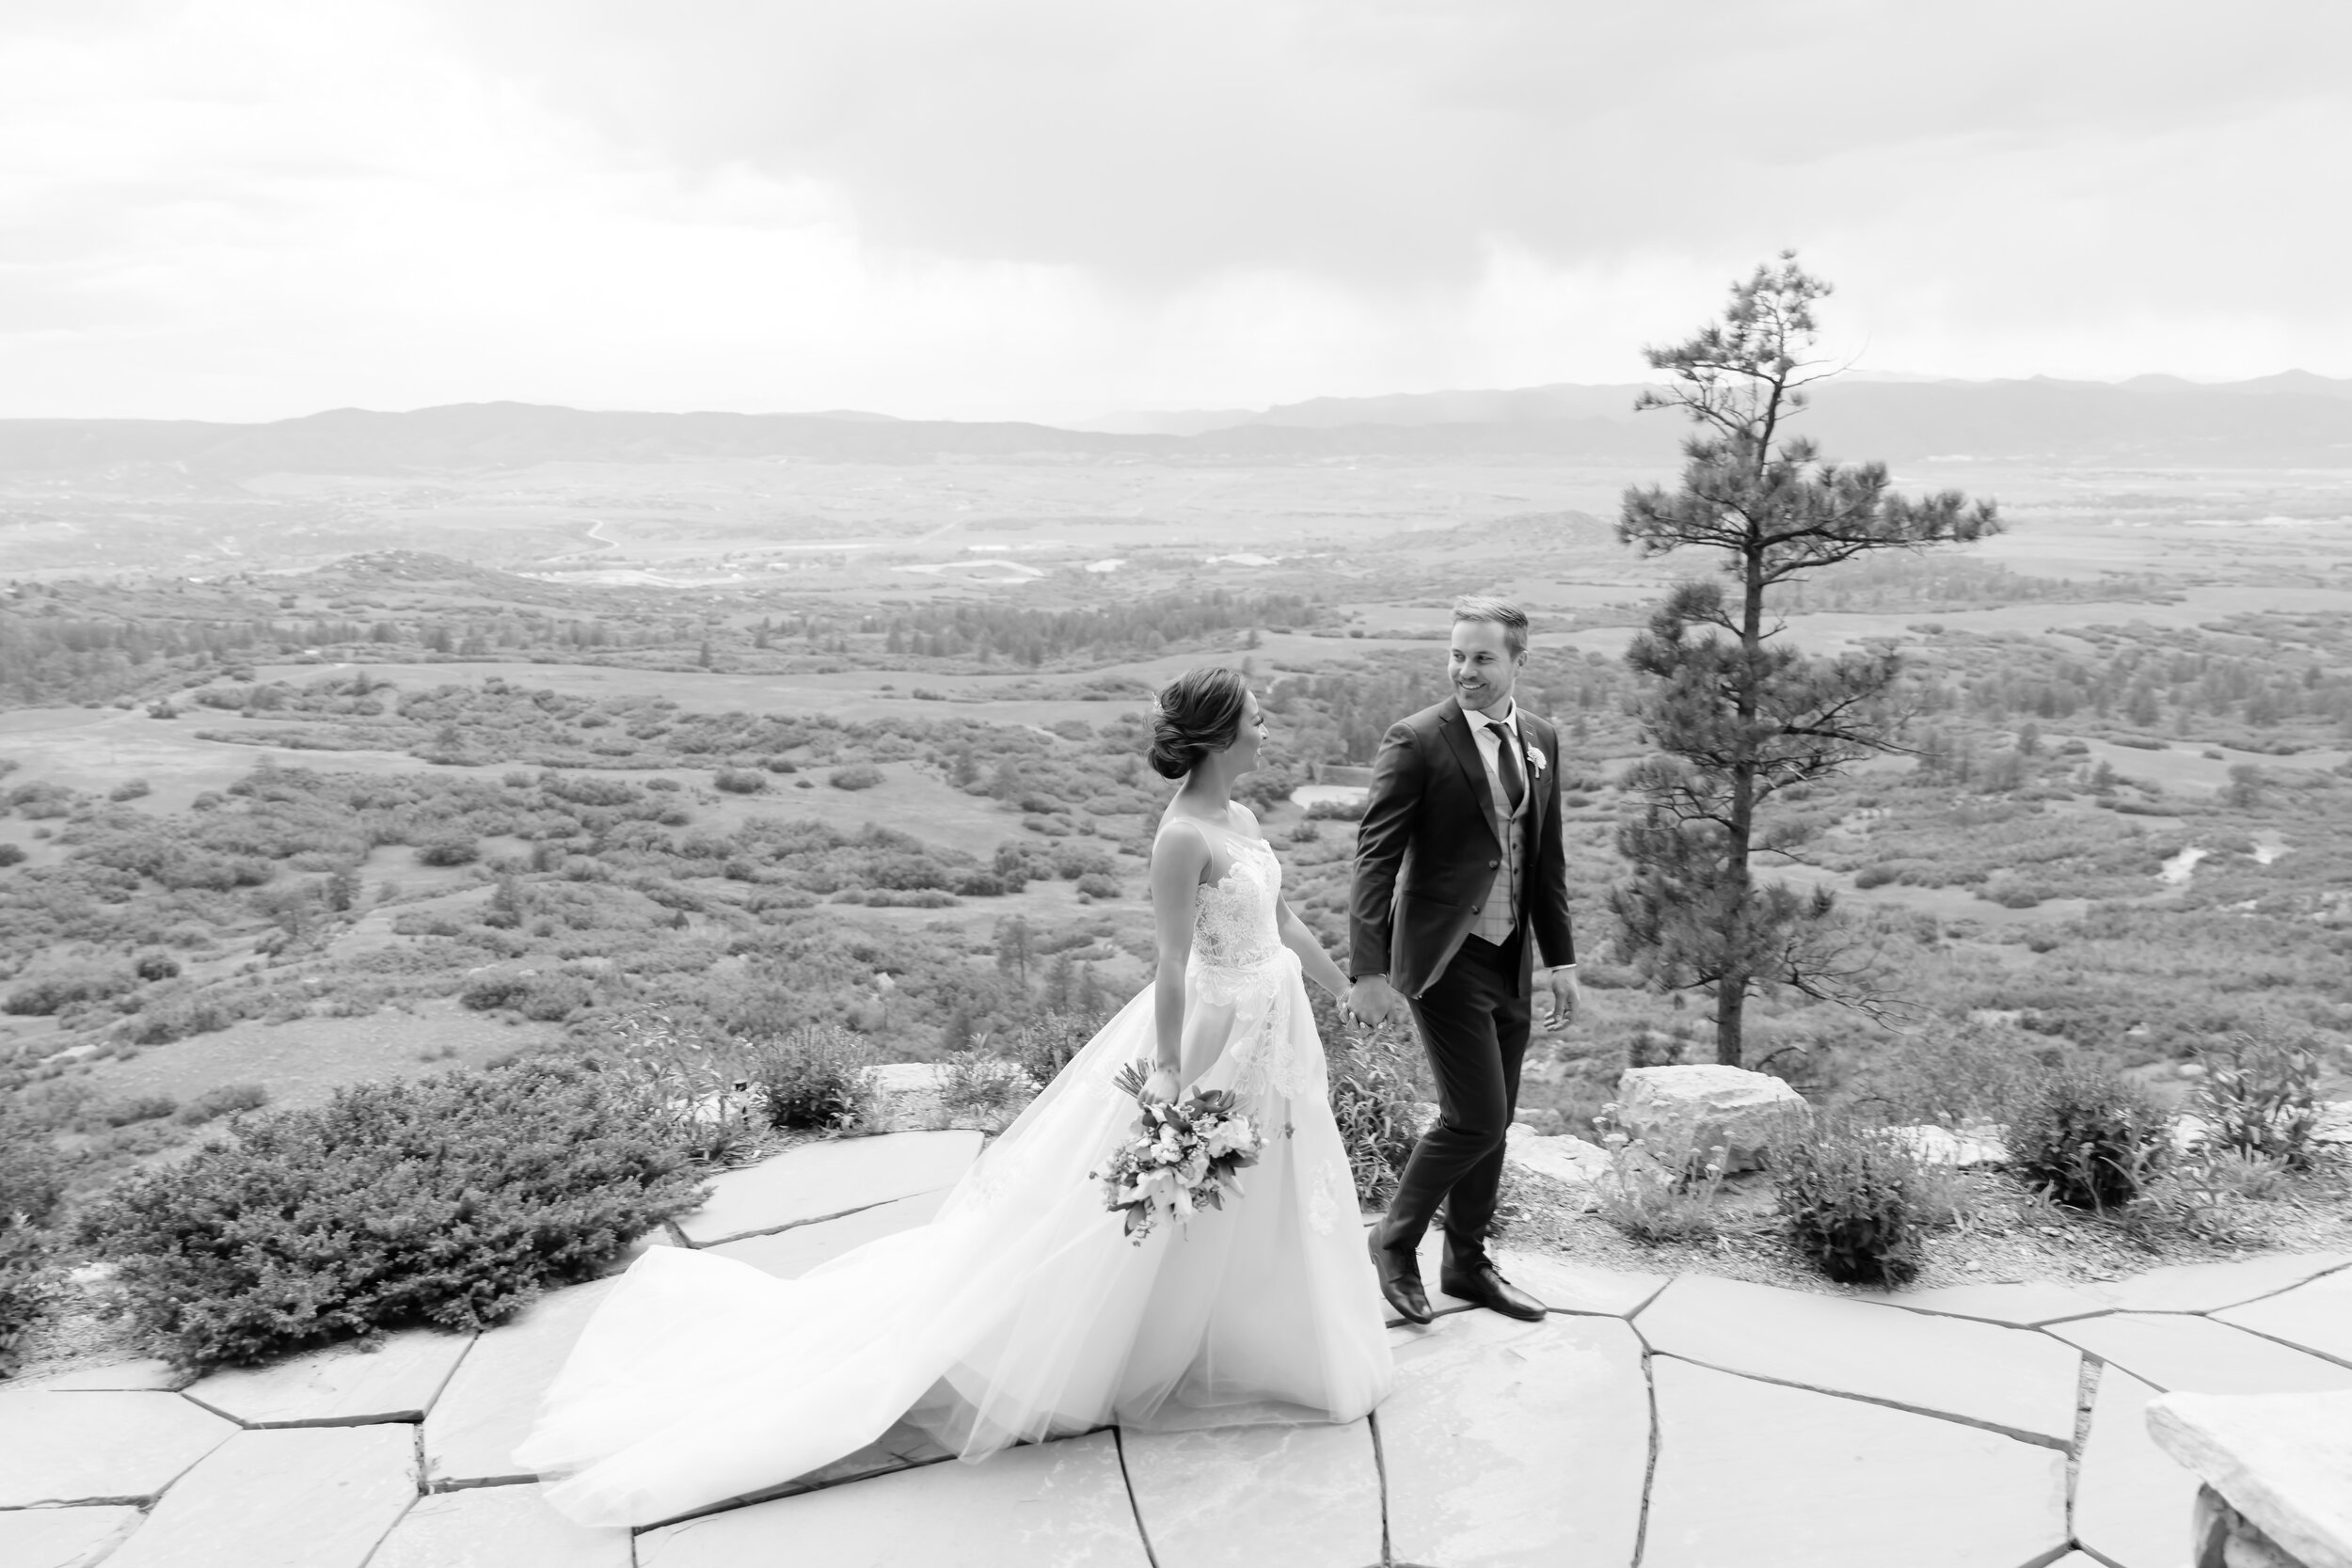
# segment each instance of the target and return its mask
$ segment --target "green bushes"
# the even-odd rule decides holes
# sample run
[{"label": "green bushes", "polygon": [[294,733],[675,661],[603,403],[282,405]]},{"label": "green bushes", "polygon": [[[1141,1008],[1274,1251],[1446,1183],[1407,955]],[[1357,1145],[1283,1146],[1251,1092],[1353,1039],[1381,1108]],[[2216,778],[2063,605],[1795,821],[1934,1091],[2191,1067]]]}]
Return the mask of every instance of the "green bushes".
[{"label": "green bushes", "polygon": [[838,1026],[812,1024],[746,1044],[746,1076],[773,1127],[833,1130],[850,1127],[870,1117],[877,1093],[869,1069],[874,1054],[866,1042]]},{"label": "green bushes", "polygon": [[415,857],[419,863],[428,866],[448,867],[468,864],[477,860],[480,852],[478,842],[469,836],[444,836],[429,840],[416,847]]},{"label": "green bushes", "polygon": [[1921,1264],[1920,1238],[1930,1209],[1925,1169],[1913,1148],[1884,1129],[1865,1128],[1842,1117],[1817,1116],[1806,1134],[1788,1143],[1776,1171],[1776,1206],[1791,1246],[1833,1281],[1878,1287],[1900,1286],[1916,1277]]},{"label": "green bushes", "polygon": [[1329,1100],[1347,1154],[1359,1203],[1369,1207],[1384,1205],[1393,1194],[1399,1177],[1419,1135],[1419,1099],[1408,1066],[1395,1043],[1381,1033],[1355,1040],[1340,1030],[1329,1030],[1324,1037]]},{"label": "green bushes", "polygon": [[1120,883],[1112,876],[1100,871],[1086,873],[1077,879],[1073,888],[1077,894],[1093,898],[1118,898],[1121,893]]},{"label": "green bushes", "polygon": [[767,789],[767,780],[758,770],[723,767],[715,771],[712,782],[715,787],[723,792],[748,795],[759,793]]},{"label": "green bushes", "polygon": [[1033,1092],[1029,1077],[1016,1062],[966,1052],[951,1059],[938,1087],[942,1114],[950,1118],[960,1115],[990,1116],[1009,1108]]},{"label": "green bushes", "polygon": [[2317,1092],[2321,1063],[2318,1051],[2309,1040],[2289,1041],[2240,1032],[2204,1048],[2199,1054],[2205,1072],[2195,1087],[2194,1111],[2209,1126],[2208,1141],[2250,1159],[2274,1161],[2295,1169],[2309,1168],[2312,1158],[2312,1137],[2322,1115]]},{"label": "green bushes", "polygon": [[2137,1087],[2102,1066],[2070,1063],[2043,1073],[2021,1095],[2010,1115],[2006,1139],[2010,1169],[2060,1204],[2102,1212],[2126,1207],[2162,1172],[2170,1151],[2170,1119]]},{"label": "green bushes", "polygon": [[246,1083],[218,1085],[203,1093],[179,1109],[176,1118],[184,1124],[197,1125],[229,1115],[258,1109],[267,1102],[267,1089],[260,1084]]},{"label": "green bushes", "polygon": [[129,1097],[103,1107],[97,1115],[107,1127],[121,1127],[146,1121],[160,1120],[173,1116],[181,1109],[177,1099],[167,1094],[152,1094]]},{"label": "green bushes", "polygon": [[460,1005],[474,1011],[516,1010],[526,1018],[540,1022],[562,1022],[595,1002],[595,989],[585,977],[565,973],[513,972],[490,971],[469,976],[457,993]]},{"label": "green bushes", "polygon": [[1068,1012],[1050,1011],[1015,1028],[1004,1050],[1008,1057],[1018,1064],[1032,1081],[1041,1085],[1048,1085],[1090,1040],[1095,1027],[1089,1019]]},{"label": "green bushes", "polygon": [[344,1087],[322,1109],[275,1112],[243,1123],[236,1145],[213,1144],[170,1170],[134,1177],[81,1218],[82,1239],[117,1261],[126,1315],[186,1366],[254,1361],[285,1350],[415,1322],[470,1331],[507,1320],[543,1287],[593,1275],[638,1234],[702,1199],[682,1149],[650,1132],[641,1096],[576,1065],[533,1059],[482,1072]]},{"label": "green bushes", "polygon": [[135,989],[135,981],[131,974],[113,969],[76,969],[36,977],[13,989],[0,1006],[0,1011],[21,1016],[48,1016],[76,1004],[106,1000]]},{"label": "green bushes", "polygon": [[832,770],[827,781],[833,787],[852,791],[864,790],[880,785],[884,782],[884,776],[880,768],[869,764],[855,764]]}]

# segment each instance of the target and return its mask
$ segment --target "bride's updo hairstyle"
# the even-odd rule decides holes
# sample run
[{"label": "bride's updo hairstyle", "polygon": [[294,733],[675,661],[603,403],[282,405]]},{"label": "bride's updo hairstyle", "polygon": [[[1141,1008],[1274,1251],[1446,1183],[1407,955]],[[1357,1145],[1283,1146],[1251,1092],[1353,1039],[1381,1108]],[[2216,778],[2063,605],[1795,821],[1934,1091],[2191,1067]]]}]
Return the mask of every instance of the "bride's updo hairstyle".
[{"label": "bride's updo hairstyle", "polygon": [[1239,673],[1227,667],[1204,667],[1185,673],[1158,694],[1153,713],[1150,765],[1163,777],[1179,780],[1191,772],[1204,755],[1226,749],[1235,740],[1246,708],[1247,682]]}]

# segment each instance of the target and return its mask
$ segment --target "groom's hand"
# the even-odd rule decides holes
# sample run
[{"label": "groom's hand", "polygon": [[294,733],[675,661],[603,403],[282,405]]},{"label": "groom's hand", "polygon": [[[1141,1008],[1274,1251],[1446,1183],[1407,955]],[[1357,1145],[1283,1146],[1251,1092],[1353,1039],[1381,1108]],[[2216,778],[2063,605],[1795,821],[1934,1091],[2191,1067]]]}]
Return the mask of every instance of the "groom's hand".
[{"label": "groom's hand", "polygon": [[1401,1006],[1401,999],[1383,975],[1365,975],[1353,980],[1344,1002],[1350,1015],[1371,1027],[1376,1027],[1395,1016]]},{"label": "groom's hand", "polygon": [[1574,966],[1564,966],[1549,971],[1546,982],[1551,996],[1551,1013],[1545,1026],[1547,1032],[1557,1032],[1576,1021],[1581,1006],[1581,990]]}]

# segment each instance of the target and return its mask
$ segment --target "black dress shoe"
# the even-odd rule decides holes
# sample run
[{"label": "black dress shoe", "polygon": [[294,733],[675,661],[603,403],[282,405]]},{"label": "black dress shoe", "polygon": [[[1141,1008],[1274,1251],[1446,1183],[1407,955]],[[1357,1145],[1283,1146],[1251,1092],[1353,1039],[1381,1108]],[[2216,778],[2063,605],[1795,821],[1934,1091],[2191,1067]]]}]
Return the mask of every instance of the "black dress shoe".
[{"label": "black dress shoe", "polygon": [[1377,1275],[1381,1291],[1391,1310],[1407,1322],[1419,1324],[1434,1321],[1419,1271],[1418,1260],[1413,1252],[1383,1247],[1378,1239],[1378,1228],[1367,1230],[1368,1248]]},{"label": "black dress shoe", "polygon": [[1488,1261],[1468,1270],[1442,1269],[1439,1281],[1441,1292],[1512,1318],[1530,1322],[1543,1319],[1548,1314],[1544,1304],[1510,1284]]}]

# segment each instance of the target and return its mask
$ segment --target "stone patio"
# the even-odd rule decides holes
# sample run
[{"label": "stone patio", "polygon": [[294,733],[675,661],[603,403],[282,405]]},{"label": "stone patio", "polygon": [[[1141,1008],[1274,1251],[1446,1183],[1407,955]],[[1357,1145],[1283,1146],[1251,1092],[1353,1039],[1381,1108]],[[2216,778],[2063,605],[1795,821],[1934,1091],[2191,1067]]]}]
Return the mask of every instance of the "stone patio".
[{"label": "stone patio", "polygon": [[[1398,1388],[1370,1419],[1345,1425],[1266,1425],[1149,1433],[1106,1430],[960,1465],[909,1428],[766,1497],[639,1531],[580,1529],[555,1516],[509,1454],[608,1281],[556,1291],[505,1326],[473,1338],[421,1331],[191,1381],[150,1361],[0,1386],[0,1563],[17,1568],[734,1568],[739,1564],[1116,1564],[1127,1568],[1606,1565],[1649,1568],[2180,1568],[2199,1481],[2157,1448],[2146,1427],[2149,1403],[2170,1393],[2308,1394],[2352,1388],[2352,1257],[2324,1255],[2164,1269],[2108,1285],[1984,1284],[1903,1294],[1832,1296],[1711,1278],[1610,1273],[1547,1258],[1505,1259],[1505,1270],[1553,1309],[1542,1323],[1519,1323],[1441,1298],[1436,1323],[1393,1327]],[[924,1222],[977,1148],[977,1134],[919,1132],[803,1148],[724,1180],[710,1204],[656,1243],[710,1246],[780,1275],[796,1275],[865,1241]]]}]

